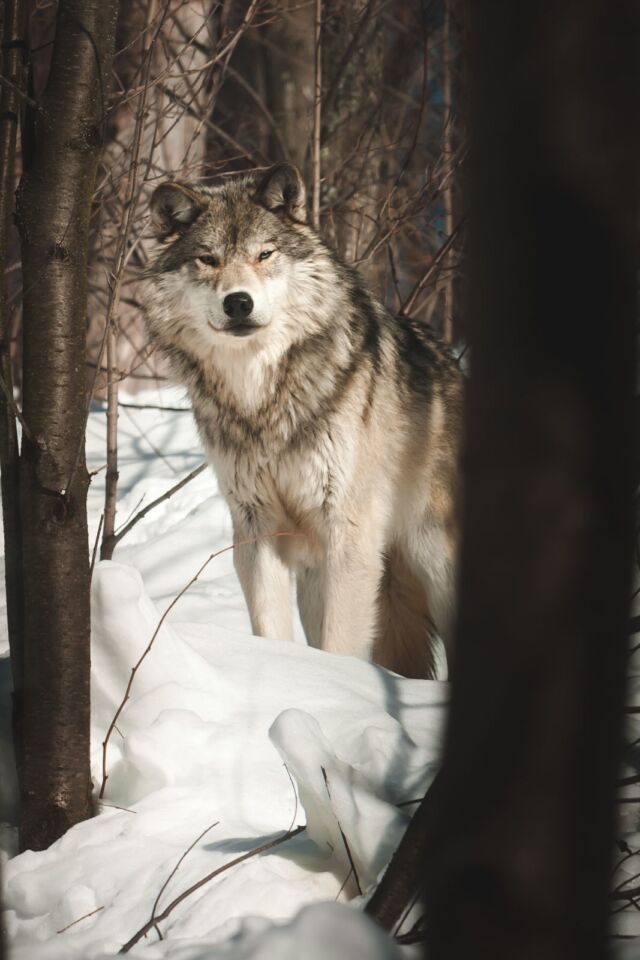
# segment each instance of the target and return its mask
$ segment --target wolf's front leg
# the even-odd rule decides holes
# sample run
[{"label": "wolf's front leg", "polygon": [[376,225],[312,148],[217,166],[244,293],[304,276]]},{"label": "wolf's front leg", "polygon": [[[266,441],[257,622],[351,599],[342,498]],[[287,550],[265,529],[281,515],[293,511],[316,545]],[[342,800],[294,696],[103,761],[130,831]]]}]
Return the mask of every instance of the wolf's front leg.
[{"label": "wolf's front leg", "polygon": [[383,570],[383,562],[378,540],[373,531],[359,527],[343,528],[332,534],[327,552],[324,581],[325,589],[321,647],[325,650],[371,660],[375,636],[378,591]]},{"label": "wolf's front leg", "polygon": [[[292,585],[290,572],[277,554],[274,541],[269,539],[259,540],[253,543],[246,543],[234,549],[234,565],[242,587],[249,611],[253,633],[271,639],[293,640]],[[250,539],[254,534],[245,530],[241,524],[234,522],[235,542]]]}]

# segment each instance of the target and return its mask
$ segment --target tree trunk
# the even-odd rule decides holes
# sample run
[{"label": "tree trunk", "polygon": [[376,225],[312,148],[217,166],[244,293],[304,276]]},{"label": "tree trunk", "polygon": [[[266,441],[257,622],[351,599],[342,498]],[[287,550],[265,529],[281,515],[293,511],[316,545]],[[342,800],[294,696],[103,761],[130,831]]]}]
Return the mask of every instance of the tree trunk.
[{"label": "tree trunk", "polygon": [[471,6],[472,92],[470,287],[467,308],[472,362],[466,425],[464,528],[453,693],[448,731],[428,854],[429,957],[437,960],[474,956],[510,960],[589,960],[605,956],[616,769],[620,751],[632,539],[633,438],[640,93],[638,89],[639,12],[633,0],[576,0],[521,4],[474,1]]},{"label": "tree trunk", "polygon": [[315,55],[314,32],[315,4],[303,5],[294,0],[281,0],[278,4],[278,17],[268,28],[268,36],[273,44],[267,50],[266,65],[268,100],[279,136],[280,143],[271,138],[271,156],[275,159],[285,159],[296,164],[300,169],[310,174],[310,170],[305,170],[309,157],[309,145],[311,141],[314,99],[314,61]]},{"label": "tree trunk", "polygon": [[86,290],[89,223],[97,162],[103,138],[106,96],[114,45],[117,0],[60,0],[51,71],[35,122],[33,152],[27,157],[19,194],[18,218],[21,237],[24,278],[24,413],[32,437],[23,436],[20,479],[23,528],[25,615],[24,761],[20,831],[22,848],[42,849],[50,844],[75,823],[90,816],[89,723],[89,566],[86,509],[87,474],[84,459]]},{"label": "tree trunk", "polygon": [[2,33],[3,54],[2,75],[9,85],[3,85],[0,94],[0,472],[5,553],[5,578],[8,628],[13,684],[13,736],[18,772],[21,765],[21,719],[23,660],[23,610],[21,545],[19,499],[19,453],[16,418],[14,411],[12,366],[10,348],[10,328],[5,275],[14,202],[16,149],[19,120],[23,105],[20,93],[24,91],[24,67],[26,58],[25,23],[26,19],[23,0],[10,0],[6,3]]},{"label": "tree trunk", "polygon": [[[321,37],[322,71],[322,100],[320,105],[322,194],[330,210],[322,232],[347,262],[353,262],[364,256],[376,232],[376,216],[379,207],[384,161],[382,119],[385,37],[382,13],[386,5],[378,0],[324,0]],[[374,273],[369,262],[364,262],[361,267],[370,280]],[[347,201],[340,200],[341,196],[350,197]]]}]

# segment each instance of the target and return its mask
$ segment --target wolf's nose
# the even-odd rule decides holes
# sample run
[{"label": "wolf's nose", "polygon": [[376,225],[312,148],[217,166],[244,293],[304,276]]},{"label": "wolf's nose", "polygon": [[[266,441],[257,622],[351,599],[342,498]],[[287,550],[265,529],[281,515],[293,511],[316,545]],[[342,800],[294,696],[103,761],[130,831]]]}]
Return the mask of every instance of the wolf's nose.
[{"label": "wolf's nose", "polygon": [[235,320],[244,320],[249,316],[253,309],[254,304],[250,295],[245,292],[232,293],[226,296],[223,301],[223,309],[227,316]]}]

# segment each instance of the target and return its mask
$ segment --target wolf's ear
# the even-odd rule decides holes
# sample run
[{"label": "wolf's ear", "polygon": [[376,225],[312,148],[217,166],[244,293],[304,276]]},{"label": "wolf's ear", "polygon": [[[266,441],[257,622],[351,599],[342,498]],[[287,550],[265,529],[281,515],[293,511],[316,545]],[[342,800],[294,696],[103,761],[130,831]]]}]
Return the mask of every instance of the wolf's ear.
[{"label": "wolf's ear", "polygon": [[183,231],[195,221],[205,208],[206,204],[194,191],[184,185],[173,182],[167,182],[158,186],[151,197],[150,206],[151,223],[154,234],[158,239],[163,240],[172,235]]},{"label": "wolf's ear", "polygon": [[259,182],[256,193],[256,200],[266,208],[276,213],[283,212],[296,221],[305,222],[307,218],[306,203],[306,189],[301,175],[296,167],[288,163],[282,162],[270,168]]}]

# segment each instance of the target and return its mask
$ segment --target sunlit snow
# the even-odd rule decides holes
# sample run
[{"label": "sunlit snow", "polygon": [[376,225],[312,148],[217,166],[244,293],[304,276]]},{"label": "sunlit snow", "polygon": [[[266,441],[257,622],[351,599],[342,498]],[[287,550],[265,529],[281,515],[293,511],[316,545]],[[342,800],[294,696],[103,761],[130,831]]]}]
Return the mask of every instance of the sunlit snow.
[{"label": "sunlit snow", "polygon": [[[446,683],[405,680],[369,664],[308,649],[300,633],[295,644],[252,637],[230,551],[214,559],[170,613],[137,674],[106,751],[107,781],[97,817],[76,827],[44,853],[25,852],[4,864],[6,923],[14,960],[87,960],[111,957],[150,919],[156,897],[188,847],[207,830],[182,861],[160,897],[155,916],[200,878],[300,825],[307,825],[298,835],[221,873],[188,897],[131,949],[131,957],[186,959],[227,958],[397,958],[407,955],[362,915],[358,907],[397,844],[409,816],[436,771],[447,692]],[[135,527],[116,551],[113,562],[97,563],[93,574],[92,763],[96,797],[102,784],[103,740],[127,687],[132,668],[152,638],[162,613],[210,554],[232,543],[230,519],[209,469]],[[202,457],[190,413],[120,408],[119,520],[121,524],[199,464]],[[90,416],[87,451],[90,470],[95,470],[89,501],[92,544],[102,508],[106,416],[97,410]],[[3,819],[11,818],[13,801],[7,757],[7,717],[2,730]],[[134,404],[185,405],[179,391],[162,391],[127,398]],[[13,832],[4,829],[5,847],[12,848]]]}]

